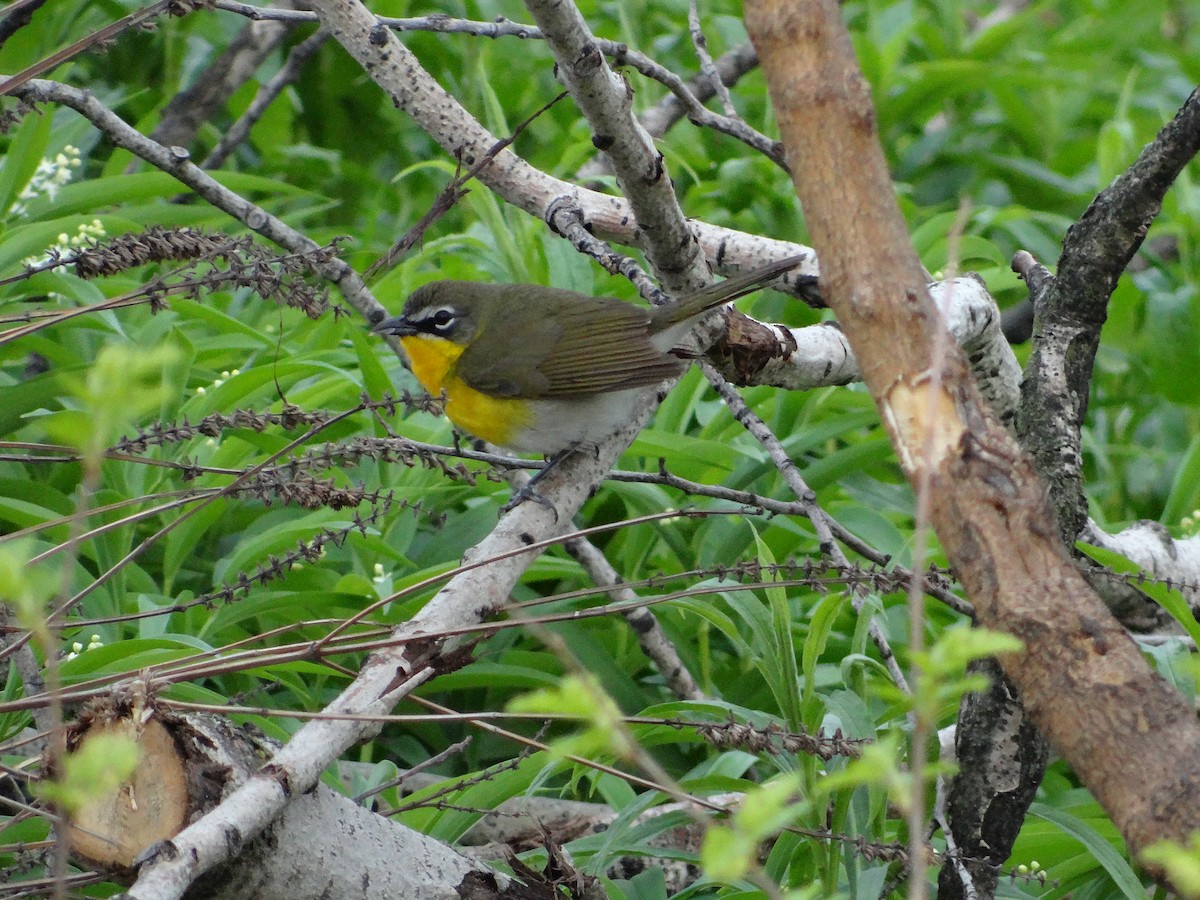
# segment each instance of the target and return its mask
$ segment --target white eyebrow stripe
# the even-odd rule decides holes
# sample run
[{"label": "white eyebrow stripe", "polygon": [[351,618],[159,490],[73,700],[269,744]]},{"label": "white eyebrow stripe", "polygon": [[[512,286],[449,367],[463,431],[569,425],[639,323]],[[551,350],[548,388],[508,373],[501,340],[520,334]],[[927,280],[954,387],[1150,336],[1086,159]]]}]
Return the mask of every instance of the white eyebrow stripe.
[{"label": "white eyebrow stripe", "polygon": [[427,322],[435,317],[440,313],[445,312],[451,314],[451,321],[457,318],[457,313],[454,307],[443,305],[435,307],[428,307],[420,311],[414,321],[417,322]]}]

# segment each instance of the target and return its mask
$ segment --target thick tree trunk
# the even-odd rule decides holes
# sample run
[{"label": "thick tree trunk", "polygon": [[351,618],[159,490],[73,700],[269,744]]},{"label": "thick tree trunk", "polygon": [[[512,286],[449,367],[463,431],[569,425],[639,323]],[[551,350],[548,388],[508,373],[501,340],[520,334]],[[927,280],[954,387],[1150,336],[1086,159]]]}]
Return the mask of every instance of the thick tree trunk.
[{"label": "thick tree trunk", "polygon": [[751,0],[746,7],[747,24],[767,78],[796,186],[822,266],[825,293],[851,343],[906,473],[917,489],[930,491],[930,519],[983,624],[1021,638],[1025,650],[1000,660],[1034,720],[1101,802],[1135,853],[1160,838],[1182,841],[1200,824],[1200,727],[1184,698],[1151,671],[1134,644],[1067,559],[1041,482],[1011,437],[987,410],[927,294],[922,268],[909,243],[877,136],[869,88],[859,72],[836,0]]}]

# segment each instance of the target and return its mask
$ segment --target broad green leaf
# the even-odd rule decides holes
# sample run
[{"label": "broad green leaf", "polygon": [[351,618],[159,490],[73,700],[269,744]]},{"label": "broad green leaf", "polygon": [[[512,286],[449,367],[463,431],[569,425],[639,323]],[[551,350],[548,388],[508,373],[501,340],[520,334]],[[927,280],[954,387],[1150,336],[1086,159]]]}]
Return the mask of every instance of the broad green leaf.
[{"label": "broad green leaf", "polygon": [[1174,524],[1191,514],[1200,507],[1200,435],[1196,435],[1192,440],[1179,462],[1173,482],[1161,515],[1161,521]]},{"label": "broad green leaf", "polygon": [[1122,853],[1088,824],[1068,811],[1052,807],[1040,802],[1034,802],[1030,807],[1031,814],[1052,823],[1064,832],[1084,845],[1095,862],[1102,866],[1124,896],[1130,900],[1141,900],[1146,896],[1145,888]]},{"label": "broad green leaf", "polygon": [[[1164,584],[1154,582],[1138,583],[1136,579],[1132,582],[1165,609],[1185,630],[1194,642],[1200,643],[1200,624],[1196,620],[1186,599],[1176,590],[1167,588]],[[1101,564],[1123,574],[1135,575],[1141,572],[1142,568],[1131,560],[1115,552],[1077,540],[1076,547],[1081,551]]]}]

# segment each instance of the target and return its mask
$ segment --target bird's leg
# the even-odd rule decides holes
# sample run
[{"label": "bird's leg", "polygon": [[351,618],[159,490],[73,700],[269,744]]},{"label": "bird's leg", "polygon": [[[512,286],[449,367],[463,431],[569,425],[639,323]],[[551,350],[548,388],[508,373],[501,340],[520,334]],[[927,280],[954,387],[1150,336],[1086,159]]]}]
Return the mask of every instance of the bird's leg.
[{"label": "bird's leg", "polygon": [[544,466],[501,507],[500,514],[507,513],[526,500],[531,500],[545,507],[553,512],[557,519],[557,511],[551,502],[537,492],[534,488],[540,480],[563,460],[581,446],[576,442],[559,451],[552,456],[547,458]]}]

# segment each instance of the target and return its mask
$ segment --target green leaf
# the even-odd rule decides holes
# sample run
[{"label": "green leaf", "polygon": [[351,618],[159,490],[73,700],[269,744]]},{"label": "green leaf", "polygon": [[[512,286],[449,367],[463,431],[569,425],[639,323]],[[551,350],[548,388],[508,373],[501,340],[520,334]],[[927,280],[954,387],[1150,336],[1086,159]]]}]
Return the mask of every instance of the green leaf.
[{"label": "green leaf", "polygon": [[892,445],[881,428],[862,441],[824,455],[813,462],[804,469],[805,482],[814,490],[819,490],[856,474],[872,465],[891,459],[893,455]]},{"label": "green leaf", "polygon": [[[405,798],[405,803],[412,808],[400,814],[399,818],[403,823],[436,839],[448,842],[457,841],[486,811],[495,809],[503,802],[528,790],[547,765],[553,763],[546,753],[534,753],[510,767],[506,766],[488,773],[486,778],[480,778],[480,773],[472,772],[438,783],[414,792]],[[421,808],[420,804],[428,798],[436,798],[443,801],[441,809],[431,807]]]},{"label": "green leaf", "polygon": [[713,826],[706,831],[701,851],[701,863],[710,876],[720,881],[732,882],[743,878],[755,863],[759,845],[794,820],[800,809],[796,796],[801,784],[799,775],[794,772],[777,776],[761,786],[747,791],[741,804],[735,811],[728,826]]},{"label": "green leaf", "polygon": [[1102,866],[1125,897],[1131,900],[1145,900],[1145,888],[1132,868],[1118,849],[1083,820],[1064,810],[1057,809],[1041,802],[1034,802],[1030,807],[1029,813],[1052,823],[1085,846],[1093,859]]},{"label": "green leaf", "polygon": [[0,167],[0,210],[8,212],[33,176],[48,147],[52,129],[53,117],[48,115],[32,115],[24,117],[9,140]]},{"label": "green leaf", "polygon": [[77,812],[89,804],[102,801],[113,792],[132,775],[138,763],[139,752],[134,738],[118,733],[97,733],[89,736],[80,747],[62,760],[62,771],[56,778],[43,780],[32,785],[35,794],[70,812]]},{"label": "green leaf", "polygon": [[1196,435],[1191,440],[1176,469],[1174,478],[1161,515],[1161,521],[1174,524],[1179,522],[1185,517],[1190,515],[1200,507],[1200,435]]},{"label": "green leaf", "polygon": [[[141,172],[75,182],[64,187],[53,201],[46,199],[31,205],[30,215],[37,215],[42,208],[54,210],[58,216],[91,214],[112,206],[127,207],[137,202],[151,200],[168,200],[182,193],[191,192],[180,181],[164,172]],[[244,196],[259,194],[269,197],[296,197],[308,194],[305,188],[274,179],[256,175],[230,172],[209,173],[220,183]],[[163,211],[170,210],[170,205],[162,204]]]},{"label": "green leaf", "polygon": [[[818,662],[826,647],[834,624],[848,602],[848,595],[842,592],[835,592],[822,597],[815,608],[811,617],[802,653],[803,677],[803,697],[802,702],[805,709],[811,709],[816,687],[816,670]],[[803,724],[809,728],[817,727],[820,723],[809,717]]]},{"label": "green leaf", "polygon": [[[765,592],[771,614],[770,658],[774,661],[768,685],[774,692],[784,718],[792,730],[799,731],[804,727],[804,719],[800,688],[799,668],[792,631],[792,612],[786,590],[781,587],[771,586],[770,581],[779,580],[777,575],[769,578]],[[759,563],[766,573],[776,561],[756,530],[755,537]]]},{"label": "green leaf", "polygon": [[1167,840],[1159,841],[1145,848],[1141,854],[1141,860],[1156,865],[1164,870],[1171,884],[1182,896],[1191,897],[1200,896],[1200,840],[1194,831],[1186,846]]},{"label": "green leaf", "polygon": [[1134,141],[1133,124],[1127,119],[1113,119],[1103,125],[1098,136],[1097,147],[1098,179],[1100,184],[1107,185],[1118,175],[1126,170],[1136,157],[1133,145]]},{"label": "green leaf", "polygon": [[[1189,604],[1180,592],[1157,582],[1137,583],[1137,587],[1166,610],[1185,630],[1192,641],[1200,645],[1200,626],[1192,612]],[[1123,574],[1136,575],[1143,571],[1140,565],[1116,552],[1088,544],[1082,541],[1076,541],[1076,548],[1099,563]]]}]

